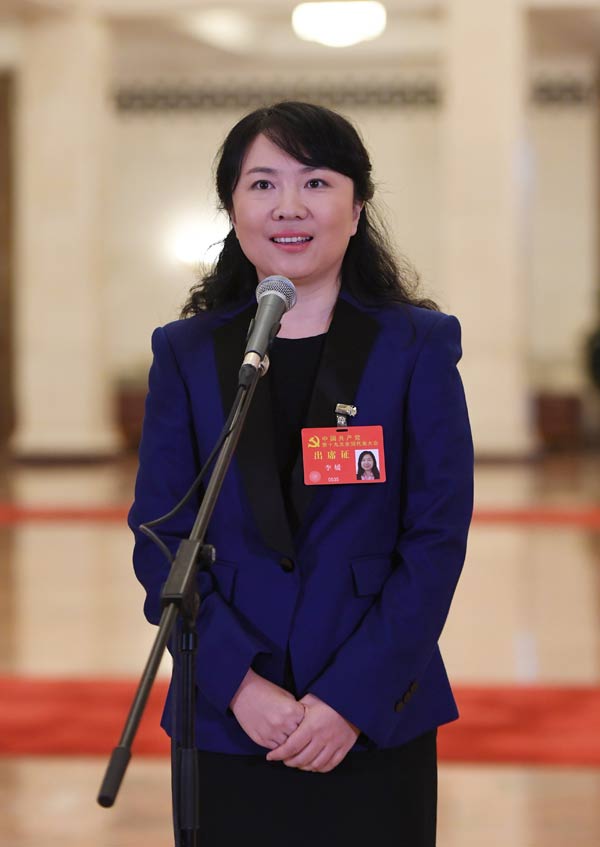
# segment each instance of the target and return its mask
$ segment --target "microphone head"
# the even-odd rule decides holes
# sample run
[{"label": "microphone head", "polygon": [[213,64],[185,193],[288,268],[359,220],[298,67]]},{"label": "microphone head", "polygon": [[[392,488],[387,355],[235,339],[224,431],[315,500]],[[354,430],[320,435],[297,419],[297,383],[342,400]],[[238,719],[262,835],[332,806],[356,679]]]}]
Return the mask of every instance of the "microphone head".
[{"label": "microphone head", "polygon": [[295,287],[291,281],[285,277],[277,275],[272,275],[262,280],[256,288],[256,298],[258,302],[265,294],[274,293],[278,295],[286,304],[286,312],[290,310],[296,303],[296,292]]}]

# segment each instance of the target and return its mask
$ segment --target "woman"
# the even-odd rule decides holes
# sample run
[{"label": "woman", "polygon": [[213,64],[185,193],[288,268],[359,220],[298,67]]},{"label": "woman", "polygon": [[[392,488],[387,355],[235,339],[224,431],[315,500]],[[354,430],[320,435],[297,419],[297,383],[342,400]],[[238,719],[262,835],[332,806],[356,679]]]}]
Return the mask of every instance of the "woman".
[{"label": "woman", "polygon": [[357,462],[357,480],[372,481],[380,478],[380,473],[377,465],[377,461],[375,455],[372,451],[367,450],[360,453]]},{"label": "woman", "polygon": [[[237,451],[206,536],[218,553],[214,566],[201,572],[196,732],[201,774],[200,809],[203,845],[229,845],[248,837],[266,845],[402,845],[429,847],[435,843],[436,783],[436,727],[458,716],[437,644],[462,566],[472,505],[472,448],[464,396],[456,365],[460,355],[459,324],[414,295],[373,220],[371,164],[355,128],[334,112],[310,104],[289,102],[253,112],[232,128],[220,152],[216,189],[232,225],[214,270],[191,293],[181,320],[156,330],[136,494],[129,521],[136,535],[134,565],[147,593],[145,615],[156,624],[160,613],[159,593],[169,567],[136,527],[167,511],[187,489],[215,443],[234,396],[257,282],[273,273],[286,276],[296,284],[298,304],[286,314],[271,350],[269,376],[260,380]],[[357,406],[348,430],[360,437],[361,427],[382,426],[387,481],[377,485],[304,485],[301,427],[335,428],[338,402]],[[199,503],[192,499],[160,532],[172,551],[190,531]],[[171,730],[169,700],[162,724]]]}]

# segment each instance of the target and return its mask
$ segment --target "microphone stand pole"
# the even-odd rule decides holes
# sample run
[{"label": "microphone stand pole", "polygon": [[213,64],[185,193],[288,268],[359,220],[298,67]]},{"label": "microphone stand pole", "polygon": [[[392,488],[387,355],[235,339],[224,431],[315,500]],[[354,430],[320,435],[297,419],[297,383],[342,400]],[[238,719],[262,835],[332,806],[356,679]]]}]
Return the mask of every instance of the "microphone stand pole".
[{"label": "microphone stand pole", "polygon": [[204,537],[226,474],[234,454],[258,380],[268,369],[267,355],[261,360],[258,354],[249,354],[255,357],[254,364],[243,364],[240,370],[239,387],[229,418],[231,424],[215,462],[212,473],[189,538],[181,541],[166,582],[161,593],[162,612],[156,637],[143,672],[118,744],[113,751],[96,801],[103,807],[111,807],[114,803],[131,756],[131,747],[170,635],[179,615],[182,621],[180,648],[182,659],[181,685],[183,725],[181,735],[182,743],[172,763],[176,771],[173,775],[179,809],[174,809],[175,825],[179,830],[181,847],[196,847],[198,830],[197,762],[195,740],[195,658],[197,647],[197,637],[195,626],[201,600],[198,593],[196,576],[199,566],[209,566],[215,559],[215,548],[204,544]]}]

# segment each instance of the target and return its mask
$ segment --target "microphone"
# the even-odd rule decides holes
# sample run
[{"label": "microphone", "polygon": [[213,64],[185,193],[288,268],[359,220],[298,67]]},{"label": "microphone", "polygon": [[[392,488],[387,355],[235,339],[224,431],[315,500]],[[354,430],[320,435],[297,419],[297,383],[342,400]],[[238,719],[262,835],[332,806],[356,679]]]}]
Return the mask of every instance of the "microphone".
[{"label": "microphone", "polygon": [[[258,304],[257,312],[249,327],[248,336],[242,367],[240,371],[240,382],[246,385],[246,380],[241,377],[247,365],[255,371],[261,366],[272,341],[279,330],[282,316],[296,304],[296,292],[293,283],[283,276],[274,275],[266,278],[259,283],[256,290],[256,297]],[[269,367],[267,358],[266,367]]]}]

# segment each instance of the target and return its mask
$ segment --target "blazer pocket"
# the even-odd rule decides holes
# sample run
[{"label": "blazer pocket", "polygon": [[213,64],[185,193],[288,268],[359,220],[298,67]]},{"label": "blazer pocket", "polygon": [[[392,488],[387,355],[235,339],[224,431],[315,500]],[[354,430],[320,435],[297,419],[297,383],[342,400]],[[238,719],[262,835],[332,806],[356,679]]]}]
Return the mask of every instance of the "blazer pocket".
[{"label": "blazer pocket", "polygon": [[379,556],[364,556],[352,559],[350,563],[352,568],[354,587],[357,596],[365,596],[379,594],[385,581],[392,570],[392,557],[389,555],[381,555]]},{"label": "blazer pocket", "polygon": [[217,559],[210,568],[217,589],[224,599],[228,602],[232,600],[234,589],[235,580],[237,572],[237,565],[225,560]]}]

